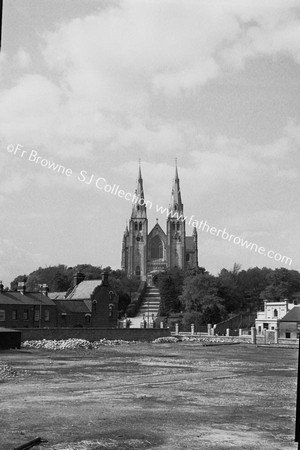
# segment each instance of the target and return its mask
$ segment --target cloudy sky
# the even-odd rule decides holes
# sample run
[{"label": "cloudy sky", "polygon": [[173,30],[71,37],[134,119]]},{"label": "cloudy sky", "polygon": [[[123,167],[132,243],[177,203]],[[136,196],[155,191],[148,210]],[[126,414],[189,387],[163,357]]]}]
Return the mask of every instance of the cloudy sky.
[{"label": "cloudy sky", "polygon": [[[150,230],[158,217],[160,225],[165,229],[165,217],[156,211],[156,205],[168,206],[174,172],[174,159],[177,158],[185,214],[247,240],[292,259],[292,264],[288,265],[199,230],[199,264],[215,274],[224,267],[230,269],[236,261],[245,269],[249,267],[283,267],[300,270],[298,250],[300,245],[299,175],[300,113],[300,7],[298,1],[280,0],[28,0],[4,0],[4,10],[0,78],[0,278],[7,284],[16,276],[38,268],[61,263],[72,266],[82,262],[120,268],[122,233],[131,212],[131,202],[96,188],[95,179],[101,178],[127,192],[134,192],[140,157],[146,198],[152,201],[153,207],[148,212]],[[67,175],[47,166],[48,161],[70,169]],[[94,174],[91,184],[84,183],[79,175],[83,169],[88,182]],[[188,234],[192,233],[192,227],[187,225]]]}]

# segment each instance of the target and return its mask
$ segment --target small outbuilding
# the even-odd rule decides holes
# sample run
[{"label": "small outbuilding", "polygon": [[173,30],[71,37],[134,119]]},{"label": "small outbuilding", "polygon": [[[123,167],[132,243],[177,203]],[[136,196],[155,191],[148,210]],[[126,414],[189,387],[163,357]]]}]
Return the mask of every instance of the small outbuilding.
[{"label": "small outbuilding", "polygon": [[7,328],[0,328],[0,350],[11,349],[17,348],[20,349],[21,345],[21,331],[13,329]]},{"label": "small outbuilding", "polygon": [[282,338],[292,338],[294,339],[299,338],[300,334],[300,305],[295,305],[279,322],[279,333],[280,331],[279,337]]}]

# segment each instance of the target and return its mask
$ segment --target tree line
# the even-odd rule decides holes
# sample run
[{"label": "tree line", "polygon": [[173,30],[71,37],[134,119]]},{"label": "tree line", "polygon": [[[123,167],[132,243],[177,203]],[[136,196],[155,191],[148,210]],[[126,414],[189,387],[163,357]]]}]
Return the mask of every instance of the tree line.
[{"label": "tree line", "polygon": [[161,302],[160,315],[168,317],[173,314],[181,314],[184,326],[188,326],[192,323],[201,326],[210,323],[215,324],[235,315],[243,313],[251,314],[263,309],[264,300],[273,301],[282,301],[286,299],[295,303],[300,302],[300,272],[283,268],[274,269],[256,267],[241,271],[240,265],[234,264],[232,270],[222,269],[217,276],[211,274],[202,267],[185,272],[175,269],[159,274],[157,281],[161,296]]},{"label": "tree line", "polygon": [[[295,303],[300,302],[300,272],[283,268],[274,269],[254,267],[242,271],[239,264],[234,264],[232,270],[222,269],[217,276],[212,275],[202,267],[186,271],[174,269],[159,273],[156,278],[156,283],[159,289],[161,297],[160,316],[168,318],[173,314],[180,314],[185,325],[192,323],[199,325],[214,324],[240,313],[254,313],[262,309],[264,300],[275,301],[282,301],[286,299]],[[78,272],[84,272],[86,280],[100,279],[103,272],[108,271],[110,278],[110,283],[119,296],[119,306],[120,316],[124,315],[131,301],[132,293],[137,291],[140,281],[136,278],[131,279],[127,278],[122,270],[114,270],[110,267],[94,266],[87,264],[81,264],[71,268],[61,264],[44,268],[39,268],[28,275],[20,275],[11,282],[11,289],[16,290],[19,281],[26,281],[26,287],[28,291],[38,292],[41,284],[47,283],[50,292],[67,292],[72,285],[74,275]]]}]

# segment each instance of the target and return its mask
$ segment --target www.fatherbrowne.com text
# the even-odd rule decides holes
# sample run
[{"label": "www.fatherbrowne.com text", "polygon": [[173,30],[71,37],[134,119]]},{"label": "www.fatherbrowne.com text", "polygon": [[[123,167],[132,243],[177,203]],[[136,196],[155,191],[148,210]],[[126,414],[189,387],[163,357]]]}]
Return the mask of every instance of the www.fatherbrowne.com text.
[{"label": "www.fatherbrowne.com text", "polygon": [[[73,170],[62,165],[49,160],[39,155],[36,150],[26,151],[21,144],[14,145],[10,144],[7,147],[7,151],[22,158],[27,158],[29,162],[33,163],[65,176],[70,177],[75,175],[78,181],[87,185],[94,185],[97,189],[126,200],[134,204],[144,205],[149,209],[153,209],[153,204],[150,200],[146,200],[139,198],[135,193],[123,191],[117,183],[109,184],[104,177],[98,177],[94,174],[89,174],[87,170],[82,170],[78,173],[73,172]],[[189,216],[184,216],[176,211],[175,212],[166,207],[156,205],[156,212],[179,221],[183,221],[188,225],[201,231],[206,232],[213,236],[221,237],[222,239],[237,245],[274,260],[288,265],[292,265],[292,258],[282,255],[257,244],[244,239],[237,235],[229,233],[225,228],[218,228],[210,226],[205,220],[198,221],[194,215]]]}]

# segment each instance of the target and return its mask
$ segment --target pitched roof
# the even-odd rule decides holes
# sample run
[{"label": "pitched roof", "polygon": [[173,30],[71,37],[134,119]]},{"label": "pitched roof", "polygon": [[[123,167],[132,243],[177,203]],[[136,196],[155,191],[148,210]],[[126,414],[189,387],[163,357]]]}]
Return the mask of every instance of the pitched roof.
[{"label": "pitched roof", "polygon": [[186,251],[195,251],[194,244],[194,240],[193,236],[186,236],[185,239],[185,243]]},{"label": "pitched roof", "polygon": [[90,310],[86,304],[84,300],[76,299],[78,300],[69,300],[65,299],[63,300],[59,299],[55,301],[55,302],[59,309],[64,312],[81,313],[90,313]]},{"label": "pitched roof", "polygon": [[21,333],[21,331],[19,330],[8,328],[0,327],[0,333],[6,333],[10,332],[8,333],[14,332]]},{"label": "pitched roof", "polygon": [[66,294],[66,292],[52,292],[50,293],[49,291],[48,296],[49,297],[54,300],[55,299],[64,299]]},{"label": "pitched roof", "polygon": [[101,280],[89,280],[83,281],[73,288],[73,289],[67,297],[67,299],[89,299],[93,293],[96,287],[101,285],[103,280],[99,279]]},{"label": "pitched roof", "polygon": [[299,306],[295,306],[279,321],[282,322],[300,322],[300,305]]},{"label": "pitched roof", "polygon": [[41,305],[55,306],[55,303],[49,297],[45,295],[40,293],[36,293],[26,292],[24,295],[19,292],[15,291],[6,291],[0,294],[0,305],[14,304],[17,305],[38,305],[43,304]]}]

